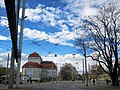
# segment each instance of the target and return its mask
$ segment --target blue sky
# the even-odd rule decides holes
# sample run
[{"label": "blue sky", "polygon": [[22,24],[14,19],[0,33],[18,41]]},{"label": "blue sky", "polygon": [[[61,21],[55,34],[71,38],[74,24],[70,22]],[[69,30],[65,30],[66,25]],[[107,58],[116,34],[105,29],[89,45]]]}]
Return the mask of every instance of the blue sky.
[{"label": "blue sky", "polygon": [[[80,71],[82,71],[80,67],[82,67],[82,61],[83,57],[82,57],[74,46],[75,42],[74,41],[75,37],[79,37],[81,35],[77,36],[76,33],[84,34],[82,30],[77,29],[75,28],[79,26],[81,18],[82,19],[87,17],[85,16],[90,16],[96,13],[96,11],[95,7],[101,5],[110,0],[26,0],[26,7],[25,16],[27,16],[27,18],[25,18],[25,22],[23,35],[23,39],[22,58],[22,63],[23,65],[26,61],[27,63],[27,56],[32,53],[35,52],[39,53],[43,59],[44,60],[51,60],[55,62],[59,66],[66,62],[69,62],[79,67]],[[5,8],[3,0],[0,0],[0,64],[6,65],[7,55],[8,52],[10,52],[11,46],[10,32],[9,31]],[[76,54],[76,58],[73,58],[72,54]],[[54,57],[54,53],[58,55],[58,57]],[[21,8],[20,10],[20,19],[21,17]],[[79,63],[79,65],[76,65],[76,63]],[[18,39],[19,37],[19,32],[18,34]],[[19,23],[20,25],[20,20]]]}]

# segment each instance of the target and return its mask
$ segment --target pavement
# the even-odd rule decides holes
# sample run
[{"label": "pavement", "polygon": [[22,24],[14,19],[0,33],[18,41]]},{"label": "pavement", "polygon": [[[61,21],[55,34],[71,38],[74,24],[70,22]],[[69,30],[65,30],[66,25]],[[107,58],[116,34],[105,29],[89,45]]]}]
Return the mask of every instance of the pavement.
[{"label": "pavement", "polygon": [[25,84],[20,84],[20,85],[17,89],[15,84],[14,84],[12,89],[10,88],[11,89],[8,88],[8,84],[6,85],[4,84],[0,84],[0,90],[22,90],[25,88],[36,87],[34,86],[39,86],[39,83],[31,83],[33,84],[27,83],[23,83]]},{"label": "pavement", "polygon": [[0,90],[29,90],[27,89],[32,90],[89,90],[87,89],[92,90],[120,90],[120,86],[114,86],[108,85],[104,82],[97,82],[94,86],[92,82],[87,86],[81,82],[79,81],[63,81],[61,82],[56,82],[58,83],[54,82],[52,85],[52,82],[42,83],[38,84],[40,83],[31,83],[33,84],[28,83],[20,84],[20,87],[18,88],[15,87],[15,85],[13,85],[13,89],[8,89],[8,85],[0,84]]},{"label": "pavement", "polygon": [[77,86],[81,89],[86,90],[90,89],[88,90],[120,90],[120,86],[113,86],[110,84],[108,85],[104,82],[97,82],[94,86],[93,83],[89,83],[87,87],[85,84],[81,84],[81,83],[78,85]]}]

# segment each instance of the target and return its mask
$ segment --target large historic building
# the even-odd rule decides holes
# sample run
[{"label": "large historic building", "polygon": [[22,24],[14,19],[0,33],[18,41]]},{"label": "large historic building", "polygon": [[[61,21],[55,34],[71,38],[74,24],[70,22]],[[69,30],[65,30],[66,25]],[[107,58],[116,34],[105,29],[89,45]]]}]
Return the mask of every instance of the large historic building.
[{"label": "large historic building", "polygon": [[25,80],[29,79],[30,78],[33,80],[44,80],[49,79],[50,80],[52,78],[56,78],[57,76],[57,66],[51,61],[43,61],[39,54],[35,52],[31,54],[28,56],[28,62],[23,65],[22,68],[22,79]]}]

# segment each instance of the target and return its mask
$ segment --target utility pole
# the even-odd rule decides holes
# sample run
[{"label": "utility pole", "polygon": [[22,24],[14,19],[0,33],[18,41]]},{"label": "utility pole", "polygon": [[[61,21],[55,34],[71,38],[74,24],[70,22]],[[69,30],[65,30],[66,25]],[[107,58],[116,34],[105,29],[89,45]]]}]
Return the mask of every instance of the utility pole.
[{"label": "utility pole", "polygon": [[71,74],[71,81],[73,81],[73,69],[72,67]]},{"label": "utility pole", "polygon": [[20,35],[19,42],[19,50],[18,55],[19,53],[18,58],[17,70],[16,83],[16,88],[18,88],[20,83],[20,72],[21,60],[22,46],[23,32],[24,25],[25,13],[26,4],[26,0],[23,0],[22,14],[21,21]]},{"label": "utility pole", "polygon": [[8,57],[7,64],[6,73],[5,84],[6,85],[7,84],[8,76],[8,71],[9,59],[9,54],[8,52]]},{"label": "utility pole", "polygon": [[88,76],[87,67],[86,54],[86,47],[84,47],[84,52],[85,64],[85,70],[86,74],[85,72],[86,78],[86,86],[88,86]]},{"label": "utility pole", "polygon": [[53,80],[54,74],[53,69],[54,71],[53,66],[53,61],[52,64],[52,83],[54,83]]},{"label": "utility pole", "polygon": [[84,67],[85,67],[84,64],[84,58],[83,60],[83,83],[85,83],[85,75],[84,70],[85,72]]},{"label": "utility pole", "polygon": [[62,76],[61,73],[62,75],[61,70],[62,67],[60,65],[60,82],[62,82]]},{"label": "utility pole", "polygon": [[4,0],[6,8],[8,20],[10,31],[12,44],[12,48],[11,59],[10,70],[9,79],[9,83],[8,88],[13,88],[14,76],[14,63],[15,57],[17,61],[17,53],[18,55],[17,46],[17,35],[16,24],[16,20],[15,5],[15,0]]},{"label": "utility pole", "polygon": [[14,78],[14,50],[12,48],[11,59],[10,69],[9,78],[9,83],[8,87],[9,89],[13,88]]}]

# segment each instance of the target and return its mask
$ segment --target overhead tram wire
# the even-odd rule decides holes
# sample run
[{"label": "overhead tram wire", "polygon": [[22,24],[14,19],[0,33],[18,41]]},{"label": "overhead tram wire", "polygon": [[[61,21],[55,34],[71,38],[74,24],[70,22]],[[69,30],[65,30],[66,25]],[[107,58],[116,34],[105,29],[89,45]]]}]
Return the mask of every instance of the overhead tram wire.
[{"label": "overhead tram wire", "polygon": [[[29,25],[26,21],[25,23],[28,27],[32,28],[31,25]],[[46,31],[45,33],[49,35],[48,31],[47,33]],[[47,39],[43,39],[45,40],[49,39],[48,37]],[[43,31],[45,30],[40,30]],[[35,23],[34,25],[36,25]]]},{"label": "overhead tram wire", "polygon": [[3,32],[9,29],[9,27],[5,27],[5,29],[0,30],[0,32]]},{"label": "overhead tram wire", "polygon": [[[43,7],[41,9],[47,8],[46,7],[49,7],[58,2],[59,0],[56,0],[52,2],[51,4],[49,4]],[[31,41],[35,44],[37,45],[40,46],[41,48],[44,49],[45,51],[48,51],[42,47],[41,47],[42,46],[37,43],[38,43],[30,39],[27,37]],[[59,44],[55,44],[56,46],[53,47],[53,49],[51,49],[51,51],[49,51],[48,53],[54,50],[54,49],[57,45],[59,45]],[[26,17],[29,17],[30,15]],[[32,14],[31,14],[32,15]],[[26,23],[26,22],[25,22]],[[47,33],[47,32],[46,32]],[[45,40],[45,39],[44,39]]]},{"label": "overhead tram wire", "polygon": [[[58,2],[60,0],[57,0],[53,1],[53,2],[49,4],[44,7],[40,8],[43,9],[49,6],[49,7]],[[24,16],[27,17],[28,17],[32,15],[32,14],[28,16]],[[19,19],[21,19],[20,17]]]},{"label": "overhead tram wire", "polygon": [[[37,44],[41,41],[35,41],[30,39],[26,36],[24,36],[28,39],[34,44],[38,46],[42,49],[48,53],[46,54],[50,54],[55,48],[55,47],[59,45],[59,43],[53,45],[56,45],[49,51],[48,51],[39,44]],[[31,45],[32,45],[32,44],[31,43]]]},{"label": "overhead tram wire", "polygon": [[1,45],[10,49],[12,48],[4,44],[0,43],[0,45]]},{"label": "overhead tram wire", "polygon": [[51,54],[53,50],[54,50],[57,45],[59,45],[59,43],[58,44],[54,44],[55,46],[46,54],[48,55],[44,55],[47,57],[50,53]]},{"label": "overhead tram wire", "polygon": [[[40,45],[34,41],[29,38],[30,37],[24,36],[25,37],[31,41],[32,43],[33,41],[33,44],[35,44],[41,48],[45,51],[48,52],[47,50],[42,47],[40,46],[42,45]],[[26,24],[30,27],[32,26],[28,25],[25,21],[25,25]],[[26,46],[27,46],[27,45],[26,44]],[[31,45],[32,45],[32,44],[31,44]]]},{"label": "overhead tram wire", "polygon": [[[43,49],[44,49],[44,52],[45,50],[48,54],[52,52],[55,48],[55,47],[59,45],[59,43],[53,45],[56,45],[49,51],[48,51],[39,44],[38,43],[42,41],[38,40],[40,41],[35,41],[28,38],[30,37],[24,36],[27,38],[31,41],[33,42],[34,45],[35,44]],[[48,42],[48,44],[51,42],[47,41],[49,38],[45,39],[42,40]],[[25,22],[26,25],[30,27],[32,26],[30,25],[29,24]],[[49,33],[45,32],[46,33],[49,35]],[[64,42],[63,40],[62,42]],[[27,45],[26,44],[26,46],[27,46]],[[45,54],[45,56],[46,56],[46,55]],[[32,45],[32,44],[31,44],[31,45]]]},{"label": "overhead tram wire", "polygon": [[37,43],[33,40],[32,40],[26,36],[25,37],[27,38],[34,44],[38,46],[45,51],[48,52],[45,48],[41,47],[41,45]]},{"label": "overhead tram wire", "polygon": [[45,48],[41,47],[41,45],[36,42],[32,40],[31,40],[33,43],[40,47],[45,51],[47,51]]},{"label": "overhead tram wire", "polygon": [[[32,42],[37,44],[39,45],[37,46],[41,46],[37,43],[41,42],[39,41],[36,42],[32,40]],[[55,45],[55,47],[53,47],[53,49],[58,45],[60,44],[58,43],[53,45]],[[24,23],[28,25],[26,26],[32,27],[27,23],[26,22]],[[46,39],[43,39],[43,41],[45,41],[49,39],[50,38]],[[45,32],[46,33],[49,35],[49,33]],[[27,36],[24,37],[29,38]],[[28,39],[30,40],[32,39]],[[49,43],[49,42],[48,41],[48,43]],[[44,48],[43,47],[43,49],[44,49]],[[46,51],[46,50],[45,49],[45,51]],[[50,51],[49,50],[49,52],[50,52]]]},{"label": "overhead tram wire", "polygon": [[[42,41],[38,41],[34,42],[36,41],[30,39],[26,36],[25,35],[26,38],[33,42],[33,44],[35,44],[40,47],[45,51],[48,53],[53,51],[56,46],[60,44],[58,43],[53,45],[56,45],[49,51],[48,51],[39,44],[38,43]],[[32,27],[30,25],[25,22],[27,25],[27,26]],[[46,39],[43,39],[43,41],[44,41],[48,40],[50,38]],[[48,35],[50,34],[46,32]],[[47,41],[48,43],[49,45],[49,42]],[[27,46],[27,45],[26,44],[26,46]]]},{"label": "overhead tram wire", "polygon": [[49,51],[52,52],[57,46],[58,45],[59,45],[59,43],[57,44],[53,44],[56,45]]},{"label": "overhead tram wire", "polygon": [[[31,43],[32,41],[34,45],[35,44],[40,47],[45,51],[48,53],[48,52],[45,48],[41,47],[41,45],[37,43],[41,41],[38,41],[36,42],[30,39],[28,38],[30,37],[24,36],[25,37],[31,41]],[[25,22],[25,24],[27,24],[27,26],[31,27],[31,26]],[[45,41],[46,41],[46,39],[42,39]],[[47,31],[46,33],[48,34]]]},{"label": "overhead tram wire", "polygon": [[[24,49],[30,46],[30,48],[32,44],[33,45],[32,43],[28,43],[24,45],[21,46],[24,48]],[[29,45],[28,46],[28,44],[29,44]]]},{"label": "overhead tram wire", "polygon": [[[36,41],[35,43],[35,41],[30,39],[26,36],[23,37],[26,37],[28,39],[34,44],[38,46],[49,54],[55,49],[55,47],[59,45],[59,43],[53,45],[56,45],[49,51],[48,51],[39,44],[37,44],[41,41]],[[25,46],[27,46],[26,44]],[[45,40],[45,39],[44,38],[44,40]],[[31,45],[32,45],[32,44],[31,43]]]},{"label": "overhead tram wire", "polygon": [[24,45],[22,45],[23,50],[24,49],[28,49],[26,48],[32,47],[33,43],[28,43]]}]

